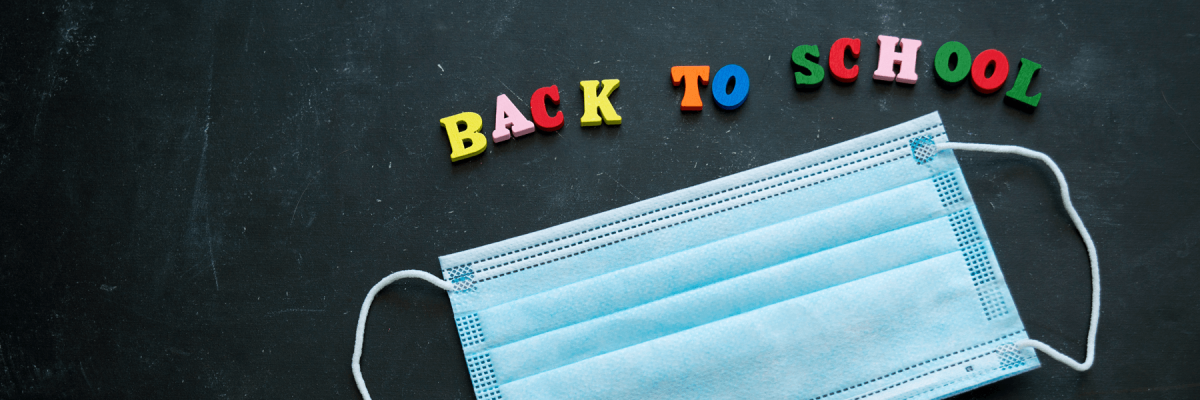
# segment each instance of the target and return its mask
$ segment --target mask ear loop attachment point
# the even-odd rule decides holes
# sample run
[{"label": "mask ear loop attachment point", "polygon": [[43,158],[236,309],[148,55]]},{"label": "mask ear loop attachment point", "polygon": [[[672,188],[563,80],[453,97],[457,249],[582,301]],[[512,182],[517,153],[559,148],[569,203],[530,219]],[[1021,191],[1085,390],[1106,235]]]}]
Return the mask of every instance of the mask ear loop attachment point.
[{"label": "mask ear loop attachment point", "polygon": [[371,400],[364,380],[362,376],[360,364],[366,320],[372,303],[377,293],[387,286],[402,279],[416,278],[424,280],[435,285],[443,290],[450,291],[454,290],[454,285],[427,272],[419,270],[402,270],[389,275],[373,286],[368,293],[361,308],[356,330],[354,350],[352,358],[352,371],[358,389],[364,400]]},{"label": "mask ear loop attachment point", "polygon": [[965,143],[945,142],[937,144],[938,150],[960,150],[1019,155],[1040,160],[1052,170],[1059,184],[1063,205],[1079,233],[1086,247],[1090,261],[1092,281],[1092,299],[1089,331],[1087,341],[1087,351],[1085,361],[1080,363],[1038,340],[1022,340],[1015,343],[1019,348],[1032,347],[1044,353],[1054,359],[1080,372],[1087,371],[1094,364],[1096,339],[1100,309],[1100,278],[1097,253],[1094,243],[1071,201],[1068,186],[1063,173],[1050,157],[1043,153],[1017,146]]}]

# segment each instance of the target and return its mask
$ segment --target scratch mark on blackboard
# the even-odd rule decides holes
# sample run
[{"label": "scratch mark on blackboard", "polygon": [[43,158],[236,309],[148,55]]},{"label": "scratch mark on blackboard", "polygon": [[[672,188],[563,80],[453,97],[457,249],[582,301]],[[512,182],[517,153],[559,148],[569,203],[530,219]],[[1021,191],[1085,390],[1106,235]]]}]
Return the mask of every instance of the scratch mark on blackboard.
[{"label": "scratch mark on blackboard", "polygon": [[[1188,138],[1190,143],[1196,148],[1200,151],[1200,145],[1197,144],[1192,137],[1188,134],[1186,130],[1182,129],[1179,131],[1187,138]],[[1170,104],[1166,97],[1164,92],[1160,89],[1160,94],[1164,100],[1164,102],[1168,107],[1170,109],[1178,115],[1183,115],[1183,114],[1174,109]]]},{"label": "scratch mark on blackboard", "polygon": [[[213,66],[215,59],[215,52],[210,58],[210,60],[207,101],[205,116],[205,125],[203,131],[204,142],[200,159],[200,166],[196,185],[199,186],[203,181],[206,168],[206,154],[209,138],[208,133],[211,126],[211,114],[213,83]],[[212,247],[212,238],[209,220],[207,213],[207,197],[205,191],[205,232],[208,239],[208,253],[213,274],[215,287],[219,292],[219,281],[215,264]]]},{"label": "scratch mark on blackboard", "polygon": [[206,180],[206,156],[208,144],[208,135],[212,122],[211,114],[213,83],[213,67],[215,60],[215,52],[210,57],[209,73],[207,91],[207,100],[204,117],[205,121],[202,131],[203,138],[196,179],[194,184],[191,217],[192,224],[189,230],[193,236],[199,232],[197,222],[202,216],[204,220],[204,234],[207,240],[207,251],[213,275],[215,289],[219,291],[219,282],[213,250],[213,241],[207,205]]},{"label": "scratch mark on blackboard", "polygon": [[639,201],[642,199],[635,194],[619,182],[614,178],[609,175],[604,173],[605,172],[602,172],[597,175],[604,175],[630,194],[637,200]]},{"label": "scratch mark on blackboard", "polygon": [[325,312],[328,310],[322,309],[308,309],[292,308],[290,309],[286,309],[277,311],[269,312],[268,311],[267,316],[273,316],[285,313],[298,312]]},{"label": "scratch mark on blackboard", "polygon": [[[307,182],[301,194],[298,199],[293,211],[291,218],[289,221],[289,225],[294,222],[294,218],[299,206],[301,203],[306,193],[308,188],[312,181],[311,177],[308,183]],[[319,173],[321,171],[318,171],[318,175]]]},{"label": "scratch mark on blackboard", "polygon": [[1178,115],[1183,115],[1183,114],[1174,109],[1169,103],[1166,97],[1165,98],[1165,93],[1161,90],[1160,89],[1160,94],[1164,100],[1164,103],[1174,112]]},{"label": "scratch mark on blackboard", "polygon": [[215,264],[215,258],[213,254],[212,245],[212,238],[210,230],[209,232],[207,221],[206,224],[206,233],[209,237],[208,242],[208,253],[210,261],[211,268],[213,273],[215,289],[219,292],[219,281]]},{"label": "scratch mark on blackboard", "polygon": [[1200,145],[1198,145],[1186,131],[1181,130],[1180,132],[1182,132],[1189,140],[1193,145],[1195,147],[1199,150],[1200,150]]},{"label": "scratch mark on blackboard", "polygon": [[498,78],[494,78],[498,81],[512,94],[516,97],[524,104],[524,100],[518,95],[501,80]]},{"label": "scratch mark on blackboard", "polygon": [[80,370],[82,375],[89,387],[89,388],[93,388],[93,386],[90,382],[90,380],[87,376],[86,372],[82,364],[82,362],[79,362],[79,364]]},{"label": "scratch mark on blackboard", "polygon": [[254,23],[254,17],[256,10],[256,1],[251,1],[251,8],[246,29],[246,34],[244,38],[244,52],[248,52],[248,44],[253,23]]}]

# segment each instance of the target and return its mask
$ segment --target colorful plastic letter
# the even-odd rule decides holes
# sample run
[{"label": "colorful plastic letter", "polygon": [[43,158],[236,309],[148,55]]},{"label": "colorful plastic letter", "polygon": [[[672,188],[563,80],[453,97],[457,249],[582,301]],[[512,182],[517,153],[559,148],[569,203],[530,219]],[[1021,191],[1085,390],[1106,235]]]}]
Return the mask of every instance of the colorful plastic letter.
[{"label": "colorful plastic letter", "polygon": [[[622,123],[622,118],[615,111],[609,99],[610,94],[619,87],[620,81],[617,79],[606,79],[602,81],[589,80],[580,82],[580,87],[583,93],[584,99],[584,113],[580,120],[581,126],[596,126],[600,125],[603,117],[603,123],[607,125],[618,125]],[[603,82],[603,87],[597,96],[597,89]]]},{"label": "colorful plastic letter", "polygon": [[[714,100],[721,109],[728,110],[733,110],[739,108],[746,100],[750,86],[748,75],[746,71],[741,67],[735,64],[729,64],[717,71],[713,78],[712,92]],[[731,92],[726,92],[731,79],[734,86]]]},{"label": "colorful plastic letter", "polygon": [[[483,125],[481,116],[473,112],[465,112],[441,119],[440,122],[447,132],[452,150],[451,157],[452,162],[472,157],[482,153],[487,147],[487,139],[480,132]],[[460,131],[460,124],[466,128]]]},{"label": "colorful plastic letter", "polygon": [[565,120],[562,111],[558,111],[555,116],[552,117],[547,114],[546,107],[546,99],[549,98],[556,106],[560,104],[560,100],[559,91],[556,84],[551,86],[537,89],[531,97],[531,112],[534,123],[538,129],[545,131],[556,131],[562,128]]},{"label": "colorful plastic letter", "polygon": [[1006,100],[1010,100],[1010,104],[1015,101],[1020,103],[1015,105],[1032,109],[1037,107],[1041,96],[1041,92],[1031,97],[1027,95],[1028,88],[1041,65],[1025,58],[1021,58],[1017,75],[1012,89],[1006,93]]},{"label": "colorful plastic letter", "polygon": [[699,85],[709,85],[710,66],[673,66],[671,69],[672,81],[674,86],[679,86],[683,83],[685,92],[679,109],[686,111],[697,111],[702,110],[703,105],[702,100],[699,94]]},{"label": "colorful plastic letter", "polygon": [[793,69],[797,70],[794,74],[796,87],[799,89],[814,89],[820,86],[824,79],[824,70],[819,64],[819,49],[813,45],[801,45],[793,49],[792,58]]},{"label": "colorful plastic letter", "polygon": [[493,142],[500,142],[508,139],[511,137],[519,137],[534,131],[535,128],[533,123],[525,118],[504,93],[497,97],[496,112],[495,129],[492,133]]},{"label": "colorful plastic letter", "polygon": [[[956,41],[950,41],[941,46],[937,52],[935,58],[935,76],[943,83],[951,86],[961,84],[966,77],[970,74],[971,68],[971,56],[969,51],[965,45]],[[950,66],[952,57],[956,57],[954,69]]]},{"label": "colorful plastic letter", "polygon": [[829,67],[832,77],[839,82],[846,83],[854,82],[857,78],[859,73],[859,67],[855,65],[847,69],[845,65],[845,54],[847,49],[849,49],[853,58],[857,60],[860,54],[861,40],[856,38],[842,38],[835,41],[831,47],[829,55]]},{"label": "colorful plastic letter", "polygon": [[[885,81],[894,81],[907,84],[915,84],[919,78],[915,72],[917,51],[921,45],[921,40],[909,39],[900,39],[891,36],[879,35],[877,41],[880,47],[878,66],[873,75],[873,79]],[[900,64],[900,73],[896,74],[893,68],[895,64]],[[898,54],[895,50],[898,41],[902,50]]]},{"label": "colorful plastic letter", "polygon": [[[996,92],[1003,84],[1006,81],[1009,70],[1009,64],[1004,54],[997,50],[991,48],[980,53],[975,59],[971,68],[971,83],[975,89],[984,94],[988,94]],[[994,66],[994,73],[989,77],[985,75],[989,66]]]}]

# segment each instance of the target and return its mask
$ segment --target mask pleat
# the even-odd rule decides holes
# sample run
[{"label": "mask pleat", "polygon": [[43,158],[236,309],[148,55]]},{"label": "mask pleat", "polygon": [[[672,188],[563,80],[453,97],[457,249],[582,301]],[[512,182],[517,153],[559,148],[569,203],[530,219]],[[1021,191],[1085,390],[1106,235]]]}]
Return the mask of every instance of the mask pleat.
[{"label": "mask pleat", "polygon": [[[995,370],[1001,360],[992,343],[974,338],[988,336],[995,329],[979,312],[961,253],[956,252],[856,280],[854,285],[840,285],[707,324],[700,329],[687,330],[501,385],[499,390],[509,399],[722,398],[724,393],[754,393],[756,398],[834,399],[853,398],[878,393],[888,399],[900,383],[949,372],[961,377],[973,377],[972,371]],[[996,338],[1015,340],[1026,337],[1018,327]],[[874,382],[861,377],[888,377]],[[948,353],[946,348],[962,350]]]},{"label": "mask pleat", "polygon": [[[931,179],[914,183],[814,213],[728,238],[501,305],[478,312],[481,321],[505,321],[505,324],[489,327],[486,334],[491,346],[499,346],[542,333],[592,319],[824,250],[948,214],[937,196]],[[877,213],[884,208],[890,209],[887,213]]]},{"label": "mask pleat", "polygon": [[[511,361],[496,367],[497,378],[501,384],[685,330],[900,267],[957,251],[958,247],[947,216],[885,233],[756,271],[619,312],[539,335],[493,349],[491,354]],[[580,338],[588,339],[580,344]]]}]

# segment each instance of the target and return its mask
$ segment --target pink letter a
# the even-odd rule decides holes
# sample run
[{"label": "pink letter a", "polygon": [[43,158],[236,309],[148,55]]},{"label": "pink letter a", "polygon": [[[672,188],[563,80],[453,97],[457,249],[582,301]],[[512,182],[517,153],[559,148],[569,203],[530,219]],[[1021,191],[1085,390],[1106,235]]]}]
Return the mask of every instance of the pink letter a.
[{"label": "pink letter a", "polygon": [[532,132],[535,128],[533,123],[524,117],[515,105],[510,101],[506,95],[502,94],[497,97],[495,129],[492,134],[494,143],[504,141],[512,137],[518,137]]}]

